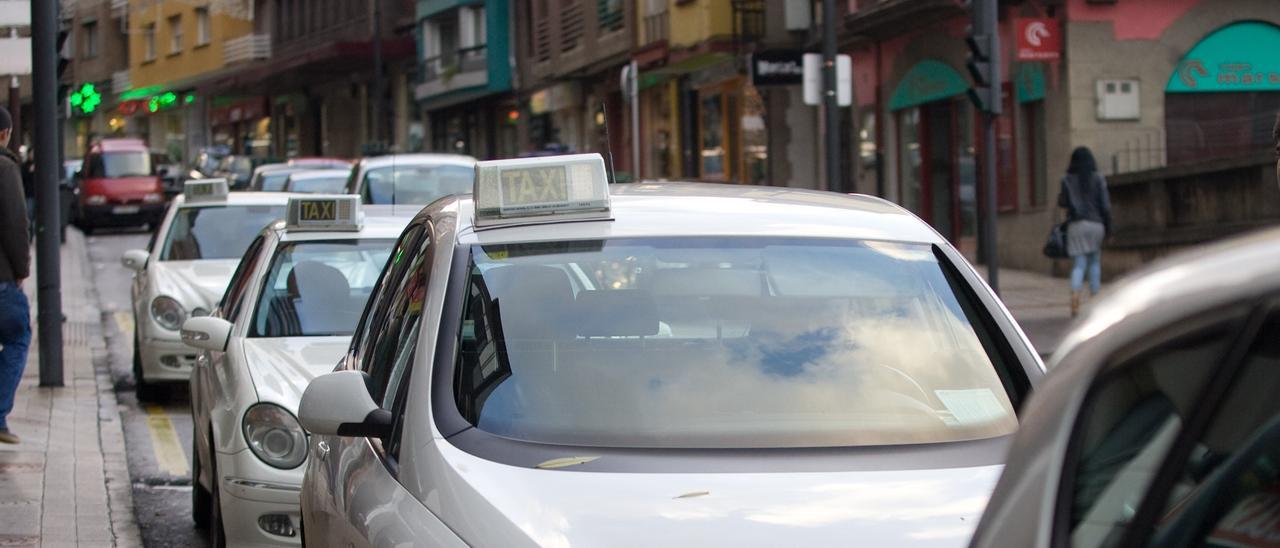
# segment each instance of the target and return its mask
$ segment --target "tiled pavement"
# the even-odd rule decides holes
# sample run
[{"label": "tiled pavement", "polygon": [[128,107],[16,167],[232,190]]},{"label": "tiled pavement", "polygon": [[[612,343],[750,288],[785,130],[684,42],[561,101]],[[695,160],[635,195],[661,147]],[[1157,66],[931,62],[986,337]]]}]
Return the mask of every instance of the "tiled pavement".
[{"label": "tiled pavement", "polygon": [[[1001,269],[999,281],[1000,296],[1041,356],[1046,358],[1054,352],[1065,333],[1071,327],[1069,282],[1063,278],[1055,278],[1046,274],[1028,271]],[[985,267],[977,266],[978,270],[985,279],[986,273]]]},{"label": "tiled pavement", "polygon": [[[129,547],[142,545],[132,508],[130,484],[119,412],[106,361],[105,343],[83,236],[77,230],[68,230],[67,242],[62,248],[63,308],[67,317],[64,326],[64,388],[38,388],[38,359],[35,336],[14,411],[8,418],[10,429],[23,438],[20,445],[0,445],[0,546],[34,546]],[[34,275],[25,285],[32,302],[33,322],[36,309]]]}]

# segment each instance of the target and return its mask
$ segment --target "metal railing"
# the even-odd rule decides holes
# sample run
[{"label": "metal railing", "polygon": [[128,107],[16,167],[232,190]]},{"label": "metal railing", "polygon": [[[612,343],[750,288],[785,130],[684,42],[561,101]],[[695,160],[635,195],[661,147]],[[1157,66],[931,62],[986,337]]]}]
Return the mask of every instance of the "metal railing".
[{"label": "metal railing", "polygon": [[451,78],[453,75],[487,69],[487,45],[481,45],[461,49],[424,59],[423,64],[423,82],[429,82],[444,78]]},{"label": "metal railing", "polygon": [[224,44],[224,62],[229,64],[270,58],[272,48],[271,33],[262,34],[252,34],[228,40]]}]

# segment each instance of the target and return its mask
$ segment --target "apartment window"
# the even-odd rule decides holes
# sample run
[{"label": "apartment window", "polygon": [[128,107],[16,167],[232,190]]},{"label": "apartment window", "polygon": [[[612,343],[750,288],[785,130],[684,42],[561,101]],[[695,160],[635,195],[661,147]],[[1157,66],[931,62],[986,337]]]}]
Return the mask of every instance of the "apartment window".
[{"label": "apartment window", "polygon": [[168,18],[168,28],[170,36],[170,45],[169,52],[172,54],[182,52],[183,34],[180,14]]},{"label": "apartment window", "polygon": [[82,58],[92,58],[97,57],[99,49],[98,26],[96,21],[92,21],[82,24],[83,42]]},{"label": "apartment window", "polygon": [[156,57],[156,31],[154,23],[149,23],[144,25],[142,29],[144,49],[144,61],[153,61]]},{"label": "apartment window", "polygon": [[459,10],[460,43],[462,48],[470,48],[486,45],[485,7],[481,6],[474,7],[464,7]]},{"label": "apartment window", "polygon": [[197,33],[195,46],[201,46],[209,44],[211,39],[210,24],[210,19],[209,8],[205,6],[195,8],[196,29]]},{"label": "apartment window", "polygon": [[605,33],[620,30],[623,28],[625,22],[624,15],[624,9],[622,0],[597,0],[597,15],[599,24]]}]

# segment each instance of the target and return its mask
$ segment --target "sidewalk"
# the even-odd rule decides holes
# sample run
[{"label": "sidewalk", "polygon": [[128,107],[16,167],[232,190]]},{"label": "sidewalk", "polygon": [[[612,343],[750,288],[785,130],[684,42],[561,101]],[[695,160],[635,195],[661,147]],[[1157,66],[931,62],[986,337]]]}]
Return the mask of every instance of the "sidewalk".
[{"label": "sidewalk", "polygon": [[[7,418],[11,429],[23,439],[20,445],[0,445],[0,546],[113,546],[130,547],[143,545],[135,520],[120,417],[105,357],[105,341],[83,234],[72,228],[62,249],[62,297],[66,320],[64,327],[64,388],[38,388],[38,339],[33,335],[31,352],[13,413]],[[33,327],[36,322],[35,279],[33,275],[24,286],[31,300]]]},{"label": "sidewalk", "polygon": [[[1007,269],[1001,269],[999,278],[1000,296],[1041,356],[1046,358],[1055,351],[1072,322],[1070,315],[1070,294],[1067,280],[1036,272]],[[974,266],[986,279],[986,267],[979,265]]]}]

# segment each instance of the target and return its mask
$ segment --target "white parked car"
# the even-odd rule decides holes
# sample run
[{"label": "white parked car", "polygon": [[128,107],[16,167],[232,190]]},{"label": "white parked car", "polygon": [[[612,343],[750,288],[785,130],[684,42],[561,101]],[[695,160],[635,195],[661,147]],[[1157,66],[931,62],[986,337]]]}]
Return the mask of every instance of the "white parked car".
[{"label": "white parked car", "polygon": [[312,377],[331,371],[343,355],[368,295],[409,217],[360,217],[359,199],[353,196],[316,196],[289,200],[288,219],[265,228],[250,244],[220,304],[211,316],[188,319],[183,328],[183,338],[202,351],[190,381],[194,447],[192,474],[194,519],[198,526],[209,528],[212,546],[298,545],[298,496],[306,450],[306,434],[294,418],[301,393]]},{"label": "white parked car", "polygon": [[815,546],[962,546],[967,543],[1002,468],[1021,404],[1044,373],[1042,363],[1007,311],[958,252],[920,219],[883,199],[790,189],[697,184],[606,185],[603,159],[593,154],[478,163],[474,195],[441,199],[422,211],[401,237],[337,371],[315,378],[302,396],[298,419],[312,434],[301,499],[305,543],[310,546]]},{"label": "white parked car", "polygon": [[399,204],[423,206],[445,196],[470,193],[474,182],[476,159],[470,156],[450,154],[420,153],[416,154],[394,154],[362,158],[353,168],[345,192],[360,195],[364,203],[370,205],[392,205]]},{"label": "white parked car", "polygon": [[287,194],[229,192],[224,179],[198,179],[185,182],[183,194],[174,198],[147,249],[126,251],[122,257],[123,265],[135,271],[131,291],[134,331],[133,373],[138,398],[146,402],[160,397],[169,383],[187,381],[196,358],[196,351],[182,342],[179,331],[187,317],[207,315],[223,293],[240,258],[256,234],[269,223],[283,217]]}]

